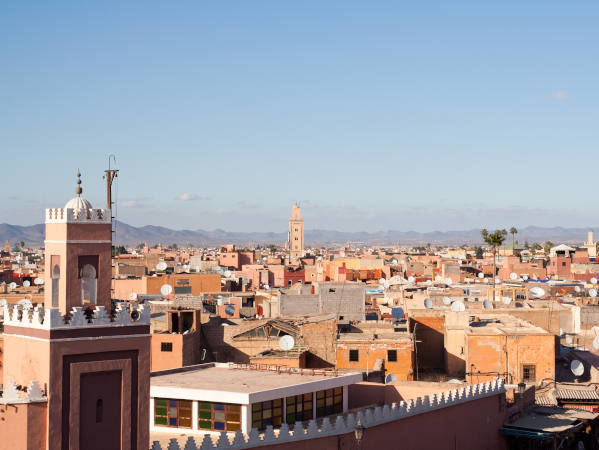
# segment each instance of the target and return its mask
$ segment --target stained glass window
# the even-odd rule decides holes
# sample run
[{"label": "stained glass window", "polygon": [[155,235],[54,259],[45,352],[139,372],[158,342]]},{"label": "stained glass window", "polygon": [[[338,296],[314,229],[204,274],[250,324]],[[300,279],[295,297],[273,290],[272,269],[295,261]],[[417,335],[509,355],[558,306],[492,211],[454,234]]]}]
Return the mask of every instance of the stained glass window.
[{"label": "stained glass window", "polygon": [[283,421],[283,399],[275,399],[275,400],[256,403],[252,404],[252,428],[256,428],[263,431],[267,426],[280,427]]},{"label": "stained glass window", "polygon": [[229,431],[235,431],[241,429],[241,405],[209,402],[199,402],[198,407],[198,426],[200,430]]},{"label": "stained glass window", "polygon": [[191,428],[192,406],[191,401],[155,398],[154,419],[155,425],[182,428]]}]

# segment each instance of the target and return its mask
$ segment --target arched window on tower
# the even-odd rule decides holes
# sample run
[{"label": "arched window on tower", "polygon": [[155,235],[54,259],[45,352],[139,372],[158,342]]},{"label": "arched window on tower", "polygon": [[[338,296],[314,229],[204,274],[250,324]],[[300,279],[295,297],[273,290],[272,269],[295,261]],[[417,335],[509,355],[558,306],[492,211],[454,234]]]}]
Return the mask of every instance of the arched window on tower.
[{"label": "arched window on tower", "polygon": [[52,269],[52,274],[51,272],[52,280],[52,307],[59,307],[59,293],[60,271],[60,266],[57,264],[55,264]]},{"label": "arched window on tower", "polygon": [[96,270],[93,265],[89,264],[85,264],[81,269],[80,275],[81,283],[81,299],[83,303],[96,304],[97,277]]}]

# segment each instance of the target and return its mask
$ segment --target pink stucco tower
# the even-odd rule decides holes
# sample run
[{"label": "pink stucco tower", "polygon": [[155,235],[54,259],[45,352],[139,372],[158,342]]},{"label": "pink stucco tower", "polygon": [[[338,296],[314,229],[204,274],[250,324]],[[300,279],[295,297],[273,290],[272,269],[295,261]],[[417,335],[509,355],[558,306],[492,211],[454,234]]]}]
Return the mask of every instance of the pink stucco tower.
[{"label": "pink stucco tower", "polygon": [[301,217],[301,210],[299,205],[295,204],[292,210],[292,216],[289,222],[288,245],[290,262],[296,262],[304,253],[304,221]]},{"label": "pink stucco tower", "polygon": [[150,348],[149,309],[142,305],[135,308],[121,307],[111,312],[111,210],[94,209],[81,195],[82,190],[78,179],[77,196],[61,208],[46,209],[45,274],[45,299],[43,305],[6,307],[4,313],[5,352],[4,365],[4,381],[12,386],[39,386],[47,403],[46,426],[38,431],[45,434],[42,440],[47,450],[85,449],[90,450],[147,450],[149,446],[149,374]]}]

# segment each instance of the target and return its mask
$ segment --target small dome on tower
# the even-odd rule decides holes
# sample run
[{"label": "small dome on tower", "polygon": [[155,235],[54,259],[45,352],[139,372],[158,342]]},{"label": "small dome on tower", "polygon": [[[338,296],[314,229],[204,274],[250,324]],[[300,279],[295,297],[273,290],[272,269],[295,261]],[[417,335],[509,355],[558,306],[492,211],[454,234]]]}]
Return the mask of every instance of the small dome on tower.
[{"label": "small dome on tower", "polygon": [[93,208],[91,203],[87,200],[83,198],[79,197],[75,197],[66,203],[65,208],[80,210],[81,209],[91,209]]},{"label": "small dome on tower", "polygon": [[91,209],[93,208],[91,204],[87,199],[81,198],[82,189],[81,184],[81,175],[78,171],[77,176],[77,186],[76,190],[77,196],[66,203],[65,208],[78,210],[85,209]]}]

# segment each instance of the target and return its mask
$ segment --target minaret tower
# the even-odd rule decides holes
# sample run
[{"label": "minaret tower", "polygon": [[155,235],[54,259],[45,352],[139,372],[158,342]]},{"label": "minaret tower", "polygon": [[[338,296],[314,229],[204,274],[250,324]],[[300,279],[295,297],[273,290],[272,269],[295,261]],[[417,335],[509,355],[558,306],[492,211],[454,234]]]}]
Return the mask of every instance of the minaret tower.
[{"label": "minaret tower", "polygon": [[[46,404],[45,410],[36,409],[38,414],[45,414],[44,427],[27,431],[33,436],[44,432],[43,441],[47,450],[79,449],[92,450],[147,450],[149,446],[149,370],[150,348],[149,306],[118,307],[112,312],[110,293],[111,271],[111,210],[95,208],[82,197],[81,178],[77,173],[76,196],[62,208],[46,209],[45,272],[45,295],[44,304],[4,306],[4,388],[18,397],[18,386],[29,386],[28,398],[40,405]],[[13,448],[34,448],[21,445]]]},{"label": "minaret tower", "polygon": [[301,217],[301,210],[299,204],[294,204],[292,211],[292,216],[289,222],[288,245],[290,262],[295,262],[304,255],[304,221]]}]

